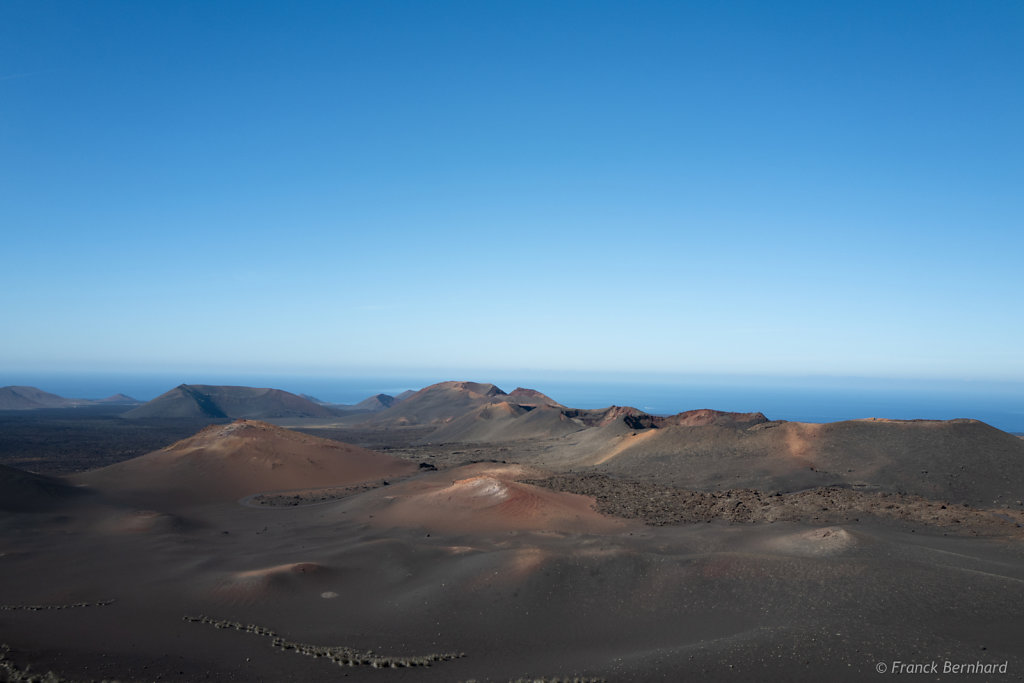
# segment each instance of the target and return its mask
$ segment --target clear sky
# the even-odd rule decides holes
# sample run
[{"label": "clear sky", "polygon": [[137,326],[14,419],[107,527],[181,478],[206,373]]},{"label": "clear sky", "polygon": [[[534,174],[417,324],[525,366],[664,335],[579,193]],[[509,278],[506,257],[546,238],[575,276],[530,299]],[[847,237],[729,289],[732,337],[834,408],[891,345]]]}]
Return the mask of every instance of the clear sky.
[{"label": "clear sky", "polygon": [[460,378],[472,369],[738,373],[1024,380],[1024,2],[920,2],[478,2],[67,2],[4,0],[0,13],[0,370],[168,370],[201,367],[269,372],[337,372],[449,367]]}]

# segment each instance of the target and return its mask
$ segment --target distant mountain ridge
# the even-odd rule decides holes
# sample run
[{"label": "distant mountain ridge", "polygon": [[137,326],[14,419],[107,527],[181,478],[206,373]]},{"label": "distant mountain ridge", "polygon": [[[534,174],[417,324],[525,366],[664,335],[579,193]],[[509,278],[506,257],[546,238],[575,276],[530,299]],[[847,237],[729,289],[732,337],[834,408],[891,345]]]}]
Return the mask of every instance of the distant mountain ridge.
[{"label": "distant mountain ridge", "polygon": [[62,408],[95,405],[133,405],[141,403],[133,398],[120,393],[103,399],[83,399],[67,398],[29,386],[6,386],[0,388],[0,410],[32,410],[54,408]]},{"label": "distant mountain ridge", "polygon": [[973,504],[1024,500],[1024,441],[977,420],[902,420],[872,419],[822,423],[773,421],[760,412],[744,413],[699,409],[666,416],[652,415],[628,405],[589,410],[568,408],[535,391],[518,389],[509,394],[494,385],[469,382],[444,382],[424,388],[404,401],[365,420],[365,425],[381,427],[434,426],[422,443],[497,443],[541,438],[547,443],[541,454],[523,461],[556,470],[599,471],[630,479],[654,480],[701,490],[730,487],[765,487],[771,490],[792,491],[821,486],[839,486],[917,495]]},{"label": "distant mountain ridge", "polygon": [[655,430],[681,426],[715,426],[737,428],[745,428],[769,421],[762,413],[735,413],[704,409],[689,411],[669,416],[655,416],[629,406],[612,406],[601,409],[580,409],[568,408],[535,391],[518,389],[510,394],[497,396],[494,400],[482,403],[459,415],[444,419],[426,440],[434,443],[453,442],[498,442],[528,438],[550,438],[563,437],[573,433],[597,429],[604,435],[609,436],[632,430]]},{"label": "distant mountain ridge", "polygon": [[308,417],[324,418],[335,417],[338,413],[327,406],[279,389],[232,386],[198,385],[181,384],[148,402],[125,413],[123,417],[131,419],[154,418],[199,418],[258,419]]},{"label": "distant mountain ridge", "polygon": [[[395,397],[381,393],[349,406],[321,403],[277,389],[183,384],[123,414],[127,418],[273,419],[308,418],[368,429],[417,428],[418,443],[498,443],[540,439],[546,443],[535,461],[524,453],[525,461],[551,469],[592,470],[632,479],[653,480],[696,489],[756,487],[788,492],[820,486],[841,486],[919,495],[975,505],[986,502],[1024,499],[1024,440],[976,420],[902,420],[870,419],[823,423],[774,421],[759,412],[741,413],[702,409],[657,416],[627,405],[592,409],[569,408],[538,391],[520,388],[508,393],[493,384],[467,381],[446,381]],[[26,410],[83,404],[30,387],[0,388],[0,410]],[[96,402],[130,400],[122,395]]]},{"label": "distant mountain ridge", "polygon": [[521,407],[527,410],[543,406],[557,407],[561,405],[538,391],[520,388],[509,394],[493,384],[468,381],[446,381],[431,385],[413,393],[370,418],[367,423],[379,425],[389,423],[400,426],[419,425],[441,425],[491,404],[507,404]]},{"label": "distant mountain ridge", "polygon": [[689,426],[712,425],[745,427],[769,421],[762,413],[734,413],[704,409],[689,411],[670,416],[656,416],[629,406],[612,406],[602,409],[576,409],[567,407],[539,391],[520,387],[508,393],[493,384],[464,381],[445,381],[426,387],[367,419],[367,425],[422,426],[432,425],[438,427],[428,439],[433,442],[460,441],[498,441],[529,438],[562,436],[583,429],[618,423],[625,429],[655,429],[673,426]]},{"label": "distant mountain ridge", "polygon": [[[127,418],[271,419],[312,418],[316,427],[325,425],[388,430],[414,427],[413,438],[419,444],[473,443],[484,444],[539,440],[543,446],[520,453],[521,462],[553,470],[593,471],[636,480],[649,480],[702,490],[748,487],[787,492],[827,486],[911,494],[973,505],[1024,498],[1024,440],[976,420],[902,420],[870,419],[823,423],[775,421],[758,412],[742,413],[700,409],[669,415],[653,415],[631,406],[614,406],[597,409],[569,408],[538,391],[520,387],[509,393],[490,383],[447,380],[395,398],[381,393],[349,406],[322,403],[277,389],[183,384],[123,414]],[[4,406],[53,407],[74,402],[30,387],[5,387],[0,393]],[[131,400],[118,395],[106,401]]]}]

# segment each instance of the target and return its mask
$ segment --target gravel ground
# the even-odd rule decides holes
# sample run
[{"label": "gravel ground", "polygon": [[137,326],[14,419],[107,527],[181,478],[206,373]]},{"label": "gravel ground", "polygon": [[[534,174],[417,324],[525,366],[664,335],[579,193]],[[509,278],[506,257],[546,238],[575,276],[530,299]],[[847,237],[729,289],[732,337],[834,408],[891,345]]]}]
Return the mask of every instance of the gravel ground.
[{"label": "gravel ground", "polygon": [[784,494],[772,494],[753,489],[738,489],[722,491],[694,491],[650,483],[622,480],[601,474],[556,474],[544,479],[527,480],[523,482],[551,489],[595,497],[597,510],[608,515],[640,520],[652,526],[675,525],[723,520],[738,523],[759,523],[781,521],[796,521],[825,524],[856,523],[866,518],[897,520],[913,525],[939,527],[948,532],[967,535],[1005,535],[1024,536],[1024,508],[991,510],[951,504],[909,495],[859,491],[848,488],[824,487]]}]

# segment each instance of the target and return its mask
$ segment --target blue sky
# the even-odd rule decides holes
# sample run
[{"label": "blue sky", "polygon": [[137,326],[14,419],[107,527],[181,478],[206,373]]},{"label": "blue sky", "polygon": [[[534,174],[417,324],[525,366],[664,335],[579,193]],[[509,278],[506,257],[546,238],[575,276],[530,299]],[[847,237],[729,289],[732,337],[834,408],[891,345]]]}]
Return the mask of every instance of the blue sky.
[{"label": "blue sky", "polygon": [[1024,5],[1018,2],[304,2],[7,2],[0,4],[0,303],[0,371],[221,369],[256,372],[352,373],[420,369],[486,378],[486,372],[703,373],[1024,380],[1021,252],[1024,247]]}]

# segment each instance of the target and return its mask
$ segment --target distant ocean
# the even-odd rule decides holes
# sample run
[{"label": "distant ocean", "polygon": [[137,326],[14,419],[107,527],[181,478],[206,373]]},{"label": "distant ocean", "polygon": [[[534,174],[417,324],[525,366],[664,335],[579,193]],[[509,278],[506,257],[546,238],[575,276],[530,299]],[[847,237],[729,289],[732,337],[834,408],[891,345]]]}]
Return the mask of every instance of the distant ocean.
[{"label": "distant ocean", "polygon": [[0,373],[0,386],[16,384],[29,385],[70,398],[100,398],[122,392],[140,400],[149,400],[181,383],[220,384],[272,387],[337,403],[354,403],[377,393],[395,394],[446,379],[465,379],[494,383],[507,392],[521,386],[539,390],[569,407],[593,408],[627,404],[655,414],[669,414],[700,408],[742,412],[762,412],[770,419],[812,422],[828,422],[856,418],[931,419],[976,418],[1005,431],[1024,433],[1024,382],[966,382],[931,380],[892,380],[849,378],[688,377],[634,380],[590,378],[584,375],[554,378],[532,377],[328,377],[324,376],[191,374],[183,375],[136,374],[60,374]]}]

